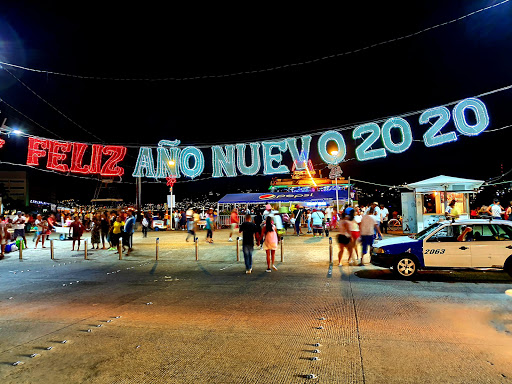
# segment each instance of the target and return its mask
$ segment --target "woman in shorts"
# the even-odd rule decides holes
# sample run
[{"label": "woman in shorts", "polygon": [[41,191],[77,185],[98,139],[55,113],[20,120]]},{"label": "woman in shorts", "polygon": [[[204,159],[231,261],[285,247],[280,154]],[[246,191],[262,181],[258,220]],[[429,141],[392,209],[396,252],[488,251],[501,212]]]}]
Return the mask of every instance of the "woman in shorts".
[{"label": "woman in shorts", "polygon": [[350,217],[344,213],[342,213],[341,219],[339,223],[339,232],[338,237],[339,251],[338,256],[339,266],[341,266],[341,260],[343,256],[344,250],[346,248],[349,254],[348,262],[350,266],[352,262],[352,254],[354,246],[350,229],[351,227],[350,225],[352,220],[349,219],[353,218],[353,210],[351,210]]}]

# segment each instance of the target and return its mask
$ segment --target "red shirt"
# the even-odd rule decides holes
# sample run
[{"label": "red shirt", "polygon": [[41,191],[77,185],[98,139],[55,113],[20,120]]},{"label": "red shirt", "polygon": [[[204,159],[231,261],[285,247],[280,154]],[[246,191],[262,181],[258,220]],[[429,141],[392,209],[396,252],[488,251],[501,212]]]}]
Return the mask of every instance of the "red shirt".
[{"label": "red shirt", "polygon": [[236,212],[232,212],[231,215],[231,224],[238,224],[239,222],[238,218],[238,214]]},{"label": "red shirt", "polygon": [[79,222],[75,222],[71,223],[69,227],[73,229],[73,236],[80,236],[82,235],[84,231],[84,226]]}]

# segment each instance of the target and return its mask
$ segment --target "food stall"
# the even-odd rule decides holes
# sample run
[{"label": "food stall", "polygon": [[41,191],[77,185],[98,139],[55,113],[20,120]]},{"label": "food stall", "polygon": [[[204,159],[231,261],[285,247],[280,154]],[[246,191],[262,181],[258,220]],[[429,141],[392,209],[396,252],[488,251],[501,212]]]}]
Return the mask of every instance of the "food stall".
[{"label": "food stall", "polygon": [[445,214],[446,208],[451,201],[454,200],[461,219],[465,219],[470,218],[469,195],[476,192],[485,181],[446,176],[441,175],[418,182],[404,185],[409,189],[414,191],[402,193],[402,226],[405,233],[416,233],[434,223],[445,219]]}]

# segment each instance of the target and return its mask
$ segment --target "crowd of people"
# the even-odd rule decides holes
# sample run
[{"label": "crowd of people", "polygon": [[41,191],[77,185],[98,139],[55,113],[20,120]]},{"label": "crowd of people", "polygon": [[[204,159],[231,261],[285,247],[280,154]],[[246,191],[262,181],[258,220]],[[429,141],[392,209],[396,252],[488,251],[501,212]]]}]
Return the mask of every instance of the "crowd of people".
[{"label": "crowd of people", "polygon": [[[19,210],[14,218],[0,215],[0,239],[1,249],[0,258],[4,257],[5,248],[10,241],[19,241],[19,246],[28,248],[26,233],[30,230],[35,231],[32,238],[35,250],[41,242],[41,248],[46,248],[45,243],[49,238],[50,234],[59,227],[64,229],[64,234],[72,239],[72,251],[80,250],[82,236],[86,231],[91,233],[91,243],[92,249],[99,249],[102,243],[102,249],[115,250],[121,245],[124,252],[131,253],[133,246],[133,235],[135,227],[135,217],[133,211],[129,210],[111,211],[77,214],[73,215],[60,213],[45,215],[38,214],[32,215],[26,215]],[[13,229],[12,234],[8,229]]]}]

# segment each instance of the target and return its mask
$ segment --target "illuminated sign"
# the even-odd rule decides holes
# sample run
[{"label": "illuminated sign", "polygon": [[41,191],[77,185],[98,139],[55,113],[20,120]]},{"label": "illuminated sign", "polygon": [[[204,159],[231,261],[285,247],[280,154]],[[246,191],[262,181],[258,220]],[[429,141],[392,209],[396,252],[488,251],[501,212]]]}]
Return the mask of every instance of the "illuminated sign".
[{"label": "illuminated sign", "polygon": [[[90,145],[74,142],[63,142],[54,140],[29,137],[27,160],[26,165],[39,166],[39,160],[46,157],[46,168],[50,170],[66,173],[87,174],[99,174],[103,176],[122,176],[124,173],[124,169],[117,165],[124,159],[127,150],[126,147],[109,145],[104,146],[95,144],[91,148],[89,164],[84,164],[84,156]],[[102,162],[104,156],[108,156],[103,163]]]},{"label": "illuminated sign", "polygon": [[[290,169],[282,163],[284,155],[287,151],[293,162],[292,170],[294,179],[304,178],[307,172],[312,170],[310,155],[312,137],[308,134],[300,137],[300,151],[298,147],[298,138],[288,138],[280,140],[224,145],[215,145],[211,147],[212,168],[212,177],[235,177],[239,175],[254,175],[262,170],[264,175],[271,175],[289,173]],[[437,107],[426,110],[419,116],[419,125],[431,124],[423,134],[423,141],[426,148],[457,141],[458,136],[477,136],[489,126],[490,121],[485,103],[476,98],[468,98],[456,104],[451,113],[446,107]],[[153,155],[153,149],[149,147],[141,147],[133,175],[135,177],[164,178],[168,176],[196,178],[203,173],[205,166],[204,155],[200,149],[192,146],[179,148],[179,141],[162,140],[158,145],[156,166]],[[406,152],[415,140],[411,124],[402,117],[393,117],[388,119],[381,125],[374,123],[365,123],[354,128],[351,135],[355,143],[355,155],[358,161],[365,161],[384,158],[391,154],[398,154]],[[325,164],[336,166],[347,158],[347,147],[343,131],[331,130],[320,135],[317,144],[318,155]],[[54,166],[59,167],[60,151],[69,151],[68,147],[54,146],[57,155],[57,163],[49,162]],[[456,132],[444,129],[452,116]],[[250,148],[249,162],[246,157],[247,146]],[[327,151],[334,143],[336,151]]]}]

